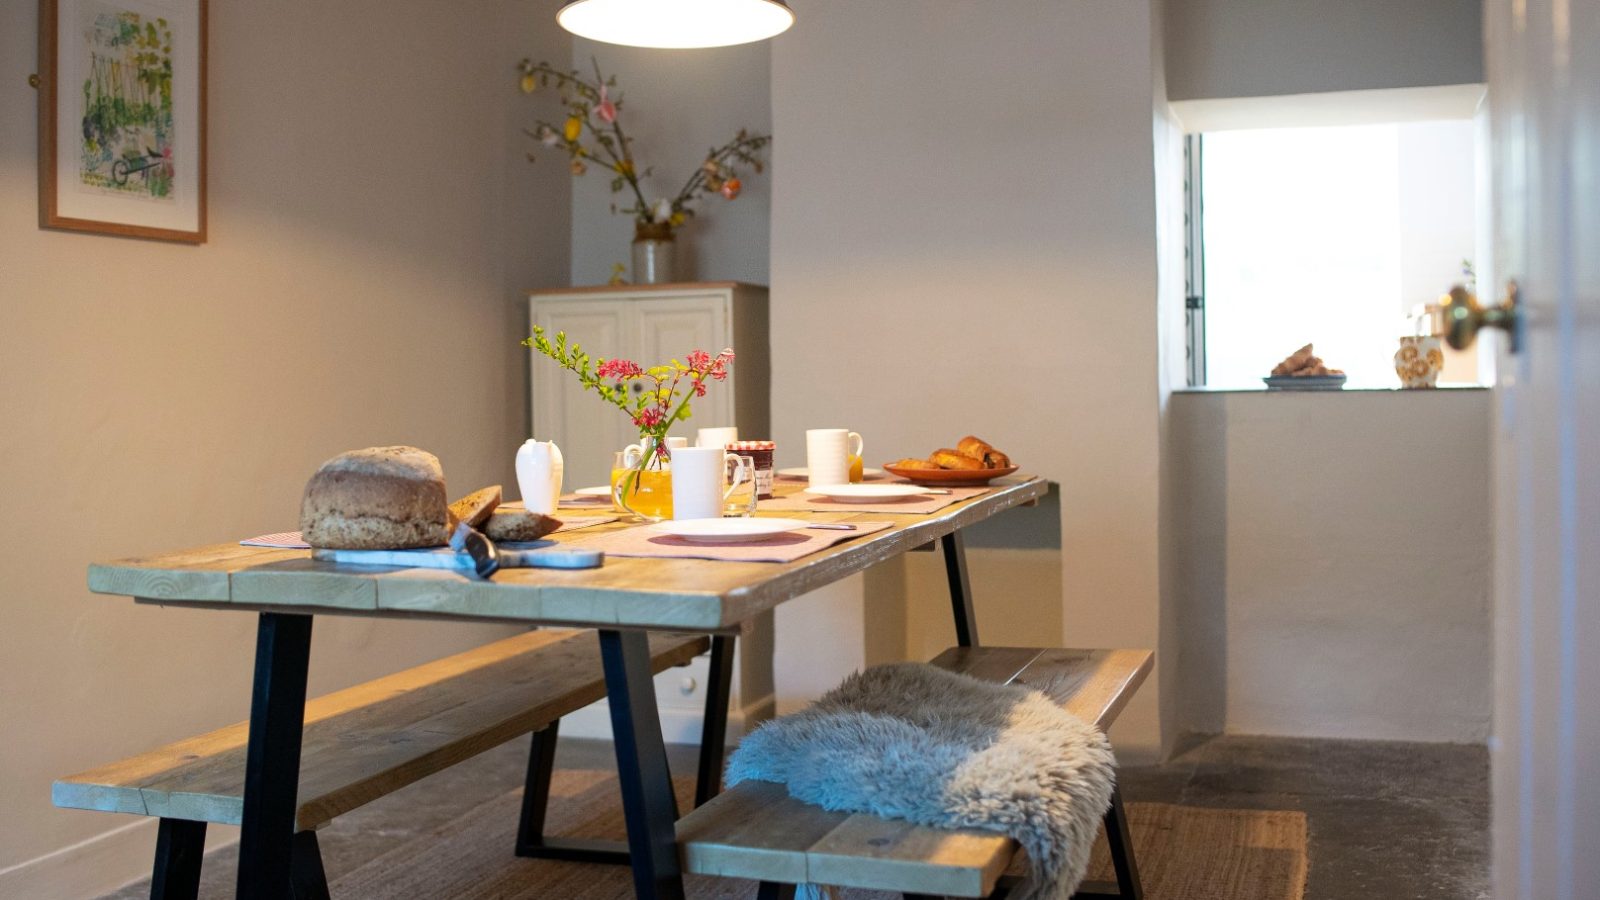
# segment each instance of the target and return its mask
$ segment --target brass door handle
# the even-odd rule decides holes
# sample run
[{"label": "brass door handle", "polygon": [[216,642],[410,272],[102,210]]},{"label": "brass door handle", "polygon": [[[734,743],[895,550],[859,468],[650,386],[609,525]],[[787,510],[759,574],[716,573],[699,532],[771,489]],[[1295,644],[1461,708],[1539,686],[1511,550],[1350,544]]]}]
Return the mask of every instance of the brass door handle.
[{"label": "brass door handle", "polygon": [[1476,295],[1461,285],[1456,285],[1442,298],[1435,310],[1434,334],[1443,338],[1448,345],[1457,350],[1464,350],[1472,345],[1480,328],[1488,327],[1503,329],[1508,335],[1510,353],[1516,353],[1519,348],[1519,291],[1516,281],[1508,281],[1505,300],[1500,304],[1490,307],[1482,306]]}]

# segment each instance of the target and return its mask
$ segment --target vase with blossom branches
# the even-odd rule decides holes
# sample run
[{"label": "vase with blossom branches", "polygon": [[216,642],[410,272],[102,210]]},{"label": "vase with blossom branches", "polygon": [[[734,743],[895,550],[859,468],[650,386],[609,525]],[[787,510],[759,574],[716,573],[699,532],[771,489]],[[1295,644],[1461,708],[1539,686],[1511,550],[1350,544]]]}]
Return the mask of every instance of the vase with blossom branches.
[{"label": "vase with blossom branches", "polygon": [[645,472],[664,472],[671,456],[665,438],[671,426],[692,416],[691,400],[705,396],[711,382],[726,381],[735,353],[727,348],[714,356],[704,350],[694,349],[681,361],[675,358],[664,364],[646,368],[630,360],[618,358],[592,360],[579,344],[568,342],[565,332],[557,332],[552,340],[541,326],[534,326],[534,334],[522,343],[574,374],[584,389],[592,391],[627,415],[640,436],[638,457],[621,477],[613,480],[613,499],[619,507],[647,521],[658,521],[665,517],[639,503]]},{"label": "vase with blossom branches", "polygon": [[[730,140],[710,150],[673,196],[648,196],[644,180],[655,174],[651,167],[640,168],[622,123],[623,98],[614,75],[604,76],[596,60],[592,58],[593,80],[576,70],[559,70],[547,63],[524,59],[519,65],[519,84],[526,94],[553,86],[567,115],[560,124],[540,119],[526,133],[545,147],[566,155],[572,175],[581,176],[596,169],[610,174],[610,191],[622,201],[613,200],[610,211],[634,217],[634,279],[640,283],[657,283],[672,280],[671,252],[676,230],[696,214],[695,204],[711,193],[729,202],[738,198],[744,186],[739,174],[742,166],[760,174],[765,167],[760,154],[773,138],[741,129]],[[535,161],[536,155],[529,151],[528,160]]]}]

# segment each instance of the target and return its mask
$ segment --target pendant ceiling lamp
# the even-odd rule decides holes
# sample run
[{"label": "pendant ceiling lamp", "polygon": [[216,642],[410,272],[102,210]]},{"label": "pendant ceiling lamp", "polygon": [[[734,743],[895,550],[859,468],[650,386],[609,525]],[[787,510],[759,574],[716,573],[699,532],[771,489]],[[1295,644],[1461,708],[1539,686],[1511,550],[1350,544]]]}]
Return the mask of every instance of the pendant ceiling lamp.
[{"label": "pendant ceiling lamp", "polygon": [[794,14],[782,0],[573,0],[557,13],[558,24],[568,31],[579,36],[606,43],[653,48],[701,48],[734,45],[768,39],[788,29],[795,22]]}]

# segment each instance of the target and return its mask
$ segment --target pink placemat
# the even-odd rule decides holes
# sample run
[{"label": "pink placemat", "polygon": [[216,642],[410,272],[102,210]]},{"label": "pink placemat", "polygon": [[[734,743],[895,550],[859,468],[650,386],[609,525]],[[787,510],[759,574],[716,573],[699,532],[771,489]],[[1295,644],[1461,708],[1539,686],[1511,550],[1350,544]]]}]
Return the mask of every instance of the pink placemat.
[{"label": "pink placemat", "polygon": [[[310,545],[304,541],[301,532],[294,531],[262,535],[239,541],[240,545],[271,548],[294,549],[310,549]],[[598,516],[561,516],[562,526],[556,531],[566,532],[612,522],[620,517],[614,514]]]},{"label": "pink placemat", "polygon": [[852,531],[826,530],[796,530],[766,540],[731,543],[699,543],[663,533],[648,525],[621,530],[565,542],[567,548],[597,549],[614,556],[669,558],[688,558],[727,561],[786,563],[844,542],[893,527],[889,522],[851,522],[857,527]]},{"label": "pink placemat", "polygon": [[989,492],[991,487],[957,487],[945,489],[951,493],[927,495],[926,499],[910,498],[896,502],[861,503],[840,501],[803,491],[783,497],[758,501],[758,509],[763,512],[836,512],[914,514],[930,514],[955,503]]}]

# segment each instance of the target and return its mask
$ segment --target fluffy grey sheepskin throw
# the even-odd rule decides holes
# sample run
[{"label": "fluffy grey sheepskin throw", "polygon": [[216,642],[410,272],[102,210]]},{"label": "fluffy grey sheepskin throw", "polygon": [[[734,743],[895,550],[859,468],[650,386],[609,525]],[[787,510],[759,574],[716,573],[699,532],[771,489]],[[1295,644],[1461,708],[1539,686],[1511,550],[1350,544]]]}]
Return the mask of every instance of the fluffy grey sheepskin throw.
[{"label": "fluffy grey sheepskin throw", "polygon": [[1036,690],[987,682],[915,662],[874,667],[854,675],[803,711],[764,723],[742,741],[729,762],[728,784],[749,780],[783,783],[792,797],[832,810],[869,813],[935,827],[988,829],[1011,835],[1027,852],[1030,873],[1015,900],[1066,900],[1082,882],[1097,829],[1111,799],[1115,761],[1107,740],[1097,729],[1065,711]]}]

